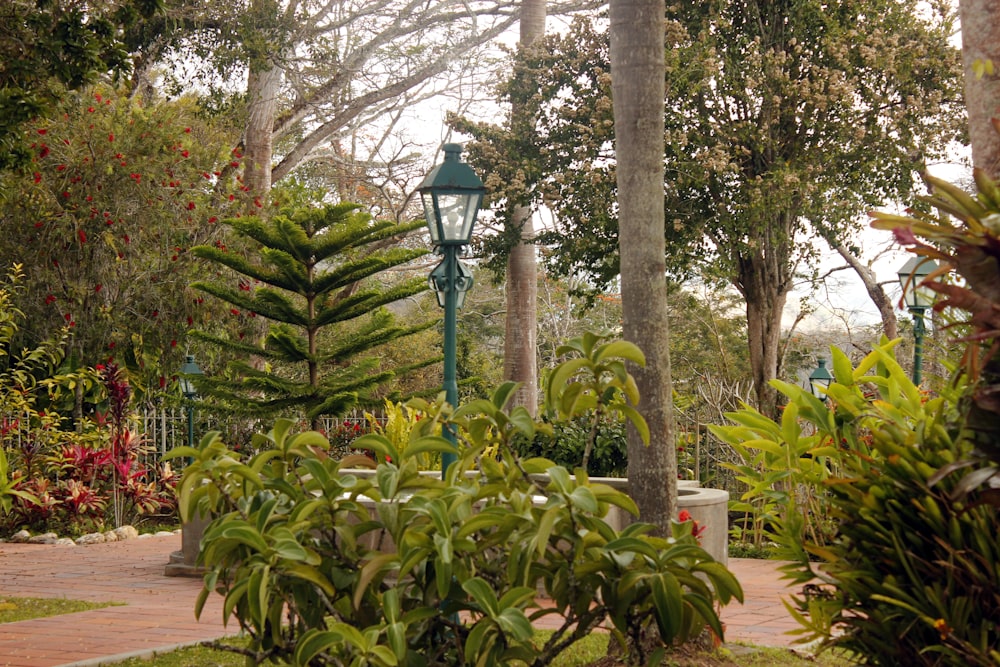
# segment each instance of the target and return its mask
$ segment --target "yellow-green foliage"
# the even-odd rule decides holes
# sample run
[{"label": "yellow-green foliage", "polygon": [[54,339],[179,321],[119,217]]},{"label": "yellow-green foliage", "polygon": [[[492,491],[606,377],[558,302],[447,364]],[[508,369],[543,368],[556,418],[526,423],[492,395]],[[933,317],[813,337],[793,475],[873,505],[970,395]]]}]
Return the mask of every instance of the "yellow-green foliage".
[{"label": "yellow-green foliage", "polygon": [[[380,418],[368,412],[365,413],[365,418],[369,425],[372,433],[382,436],[391,441],[398,450],[404,450],[418,422],[427,416],[422,410],[406,404],[391,401],[387,399],[384,406],[384,418]],[[440,469],[440,454],[435,452],[423,452],[413,458],[420,470],[431,470]],[[436,425],[433,435],[440,435],[440,425]]]}]

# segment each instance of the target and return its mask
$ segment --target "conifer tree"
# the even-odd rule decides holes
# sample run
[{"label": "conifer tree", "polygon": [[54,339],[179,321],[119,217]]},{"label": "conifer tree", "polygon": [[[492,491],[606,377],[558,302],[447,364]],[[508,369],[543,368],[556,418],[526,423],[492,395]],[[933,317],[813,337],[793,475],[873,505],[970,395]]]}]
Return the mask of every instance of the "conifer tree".
[{"label": "conifer tree", "polygon": [[[196,256],[230,268],[238,274],[236,285],[204,281],[193,283],[193,287],[231,304],[233,313],[268,319],[268,331],[257,344],[196,330],[193,336],[219,346],[238,358],[228,364],[226,376],[199,378],[199,388],[226,406],[259,415],[304,414],[317,429],[321,415],[341,415],[391,379],[432,362],[432,358],[393,370],[381,368],[372,348],[428,328],[432,323],[401,327],[384,306],[427,289],[425,278],[415,278],[389,287],[370,278],[425,254],[427,250],[409,249],[388,241],[421,226],[422,222],[400,225],[390,221],[374,221],[352,203],[313,208],[300,208],[279,212],[266,220],[254,217],[226,220],[227,225],[258,248],[258,256],[249,258],[219,246],[200,246],[193,249]],[[245,360],[253,356],[265,361],[261,369]]]}]

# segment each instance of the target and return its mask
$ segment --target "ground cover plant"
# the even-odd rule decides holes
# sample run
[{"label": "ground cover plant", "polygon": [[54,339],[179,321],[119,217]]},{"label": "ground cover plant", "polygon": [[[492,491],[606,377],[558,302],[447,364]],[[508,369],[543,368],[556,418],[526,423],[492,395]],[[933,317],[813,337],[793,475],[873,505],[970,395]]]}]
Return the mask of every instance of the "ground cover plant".
[{"label": "ground cover plant", "polygon": [[[324,455],[330,443],[318,432],[293,433],[291,421],[279,420],[269,434],[255,436],[254,457],[244,461],[215,434],[206,435],[198,448],[179,448],[169,456],[192,458],[179,487],[182,517],[188,521],[198,514],[213,518],[204,534],[199,561],[209,569],[196,610],[199,615],[209,595],[223,594],[225,615],[232,613],[250,643],[240,651],[256,662],[285,661],[295,664],[507,664],[514,661],[541,667],[604,623],[623,648],[628,664],[646,664],[668,645],[699,636],[707,629],[722,636],[716,606],[743,597],[736,578],[698,545],[691,522],[675,523],[672,536],[653,536],[650,525],[635,523],[617,533],[604,519],[613,506],[637,515],[635,504],[624,494],[543,458],[520,459],[509,444],[544,428],[522,408],[504,409],[515,387],[506,383],[488,400],[475,401],[453,411],[443,400],[410,402],[421,414],[400,443],[383,434],[368,434],[353,443],[374,453],[378,461],[374,477],[358,477],[341,469],[371,461],[366,455],[338,461]],[[421,455],[448,451],[458,456],[444,479],[419,474]],[[594,400],[564,372],[566,395],[556,392],[572,417],[575,405],[586,411]],[[540,647],[534,643],[532,621],[548,616],[556,617],[561,625]],[[458,428],[459,448],[437,434],[445,423]],[[638,351],[618,345],[604,348],[605,356],[629,358]],[[550,480],[544,491],[532,477],[545,472]],[[639,639],[651,633],[663,643],[651,647]]]},{"label": "ground cover plant", "polygon": [[111,606],[118,604],[111,602],[95,602],[75,600],[60,598],[38,598],[5,596],[0,598],[0,624],[73,613]]}]

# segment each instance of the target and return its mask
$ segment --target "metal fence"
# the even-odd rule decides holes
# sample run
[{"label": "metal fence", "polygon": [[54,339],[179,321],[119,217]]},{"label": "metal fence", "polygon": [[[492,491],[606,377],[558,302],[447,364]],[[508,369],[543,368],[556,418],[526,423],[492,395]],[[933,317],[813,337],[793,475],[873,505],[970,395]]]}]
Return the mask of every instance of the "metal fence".
[{"label": "metal fence", "polygon": [[[181,407],[151,407],[139,412],[131,424],[143,444],[143,462],[155,468],[166,453],[176,447],[188,444],[188,409]],[[73,437],[72,432],[68,433],[33,426],[31,414],[10,414],[0,416],[0,445],[9,451],[32,452],[51,451],[50,447],[71,444]],[[204,411],[194,412],[194,427],[193,432],[195,443],[208,431],[220,430],[229,445],[247,446],[253,433],[263,433],[271,428],[268,420],[244,419],[222,420]],[[327,417],[322,420],[323,433],[334,433],[337,429],[357,424],[363,427],[368,424],[363,412],[357,411],[345,417],[337,418]],[[300,425],[303,430],[308,429],[308,424],[304,422]]]}]

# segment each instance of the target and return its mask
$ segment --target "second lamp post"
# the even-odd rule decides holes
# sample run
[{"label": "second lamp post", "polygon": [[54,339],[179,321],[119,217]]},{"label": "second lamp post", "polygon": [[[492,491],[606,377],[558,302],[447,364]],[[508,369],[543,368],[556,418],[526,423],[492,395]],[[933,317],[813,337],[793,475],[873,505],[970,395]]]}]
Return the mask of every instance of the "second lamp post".
[{"label": "second lamp post", "polygon": [[922,284],[925,278],[939,267],[934,260],[916,256],[910,258],[898,272],[899,281],[902,287],[904,301],[908,310],[913,317],[914,347],[914,356],[912,378],[913,384],[920,386],[922,379],[923,341],[926,330],[924,314],[933,304],[935,292]]},{"label": "second lamp post", "polygon": [[[432,243],[437,253],[443,256],[441,263],[432,270],[429,277],[430,286],[436,292],[439,305],[444,309],[444,379],[443,386],[448,404],[456,408],[458,401],[456,366],[457,309],[464,303],[465,294],[473,285],[472,273],[458,258],[461,249],[470,243],[476,217],[485,193],[484,184],[468,164],[461,162],[461,144],[443,144],[444,161],[430,172],[418,188],[422,201]],[[442,454],[442,477],[446,474],[448,468],[455,460],[455,454]],[[457,440],[454,431],[446,427],[442,435],[454,444]]]}]

